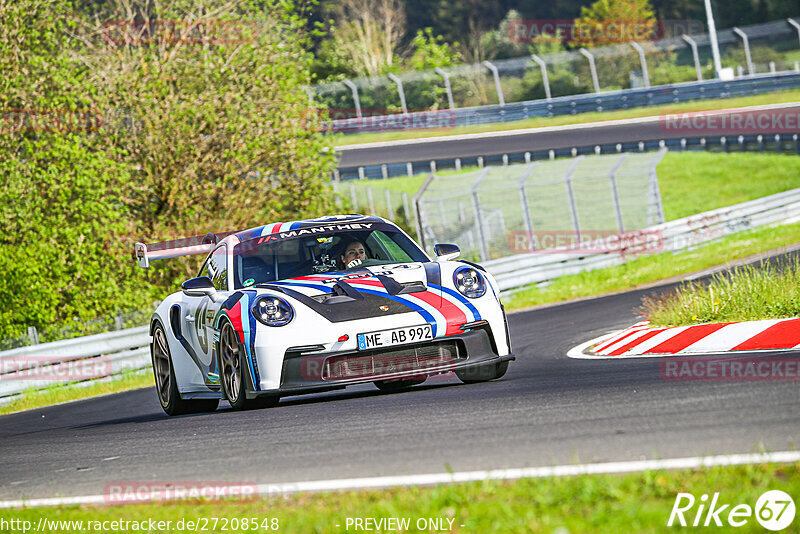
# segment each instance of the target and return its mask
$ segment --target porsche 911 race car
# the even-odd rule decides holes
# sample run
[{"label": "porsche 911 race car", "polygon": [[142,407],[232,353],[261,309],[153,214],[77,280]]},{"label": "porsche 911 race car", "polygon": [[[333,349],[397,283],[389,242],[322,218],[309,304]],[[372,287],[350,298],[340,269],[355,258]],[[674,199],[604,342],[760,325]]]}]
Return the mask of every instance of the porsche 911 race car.
[{"label": "porsche 911 race car", "polygon": [[223,398],[236,410],[275,405],[281,397],[343,388],[349,385],[371,382],[383,390],[396,390],[422,383],[430,376],[453,371],[464,383],[500,379],[513,359],[506,319],[495,280],[480,266],[456,259],[460,250],[453,244],[437,244],[433,260],[403,231],[385,219],[360,215],[344,215],[292,222],[269,224],[224,236],[209,235],[194,243],[135,244],[135,257],[142,268],[154,260],[208,252],[197,277],[182,283],[182,290],[164,299],[156,309],[150,325],[152,362],[159,401],[168,415],[214,410]]}]

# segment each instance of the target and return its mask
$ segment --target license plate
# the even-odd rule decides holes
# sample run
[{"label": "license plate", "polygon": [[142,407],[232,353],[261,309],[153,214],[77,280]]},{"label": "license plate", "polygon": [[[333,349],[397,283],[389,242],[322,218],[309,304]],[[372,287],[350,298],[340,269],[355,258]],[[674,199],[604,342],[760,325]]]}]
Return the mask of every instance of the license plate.
[{"label": "license plate", "polygon": [[360,334],[357,335],[358,346],[359,350],[364,350],[429,340],[433,340],[431,324],[399,328]]}]

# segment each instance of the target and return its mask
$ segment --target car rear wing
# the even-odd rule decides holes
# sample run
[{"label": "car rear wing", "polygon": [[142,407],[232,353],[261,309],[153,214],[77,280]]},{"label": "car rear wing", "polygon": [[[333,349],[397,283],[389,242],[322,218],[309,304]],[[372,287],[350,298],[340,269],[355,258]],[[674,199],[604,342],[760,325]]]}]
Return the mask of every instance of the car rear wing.
[{"label": "car rear wing", "polygon": [[209,252],[214,248],[218,241],[218,235],[213,233],[209,233],[204,236],[197,236],[168,241],[158,242],[150,244],[136,242],[134,246],[134,257],[141,268],[148,268],[151,261],[191,255],[204,254]]}]

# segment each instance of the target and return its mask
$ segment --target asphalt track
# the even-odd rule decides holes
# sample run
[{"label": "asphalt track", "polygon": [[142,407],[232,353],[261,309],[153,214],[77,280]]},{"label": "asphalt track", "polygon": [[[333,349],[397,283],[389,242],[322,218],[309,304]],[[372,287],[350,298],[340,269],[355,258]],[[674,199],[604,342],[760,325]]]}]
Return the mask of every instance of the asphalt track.
[{"label": "asphalt track", "polygon": [[[420,142],[381,143],[376,146],[366,145],[362,148],[355,145],[337,148],[340,168],[443,159],[461,158],[519,153],[607,144],[691,137],[700,137],[705,134],[682,130],[666,128],[657,116],[655,120],[630,124],[619,121],[615,124],[599,126],[573,126],[562,128],[546,128],[529,130],[522,134],[512,131],[489,135],[461,136],[457,139],[433,138]],[[800,105],[780,105],[781,113],[791,114],[800,112]],[[724,131],[715,135],[727,135]],[[769,133],[767,130],[753,133]],[[349,141],[346,136],[343,141]]]},{"label": "asphalt track", "polygon": [[[237,413],[223,406],[216,413],[170,418],[163,413],[151,388],[0,417],[0,500],[103,494],[106,484],[124,482],[217,481],[266,484],[343,478],[545,466],[561,464],[648,459],[795,449],[800,439],[800,390],[793,381],[733,382],[668,381],[661,378],[658,359],[633,359],[602,361],[570,359],[565,353],[576,344],[639,320],[634,310],[643,296],[665,290],[665,286],[509,315],[512,342],[518,358],[503,379],[489,383],[462,386],[455,377],[437,378],[403,393],[385,394],[369,385],[320,395],[284,399],[277,408]],[[758,357],[798,358],[798,353],[760,353]]]}]

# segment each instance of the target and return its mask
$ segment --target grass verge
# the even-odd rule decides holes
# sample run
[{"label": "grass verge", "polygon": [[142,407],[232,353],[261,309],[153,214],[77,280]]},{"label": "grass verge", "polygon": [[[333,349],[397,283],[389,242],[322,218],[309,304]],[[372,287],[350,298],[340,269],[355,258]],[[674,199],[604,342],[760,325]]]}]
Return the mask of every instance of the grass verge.
[{"label": "grass verge", "polygon": [[89,385],[76,384],[67,386],[55,385],[43,390],[27,390],[19,397],[6,404],[0,405],[0,415],[8,414],[13,412],[48,406],[64,402],[135,389],[153,386],[153,378],[152,371],[148,370],[126,372],[113,380],[102,382],[94,382]]},{"label": "grass verge", "polygon": [[790,90],[761,95],[712,100],[704,100],[658,106],[642,107],[616,111],[583,113],[578,115],[566,115],[547,118],[540,117],[511,122],[464,126],[441,129],[411,130],[345,135],[338,135],[335,139],[336,145],[351,145],[367,143],[466,134],[577,124],[602,121],[657,116],[667,113],[677,113],[695,111],[704,111],[730,108],[794,102],[800,100],[800,90]]},{"label": "grass verge", "polygon": [[[83,521],[83,530],[72,527],[74,531],[89,531],[87,521],[137,520],[173,521],[170,532],[193,532],[196,528],[175,529],[177,520],[196,521],[205,518],[228,518],[228,531],[246,531],[241,526],[241,519],[254,518],[259,522],[276,518],[279,532],[292,533],[348,532],[346,518],[409,518],[410,532],[417,532],[416,522],[421,518],[452,520],[452,529],[443,530],[457,533],[526,532],[592,533],[597,532],[664,532],[678,492],[690,492],[699,500],[701,495],[719,493],[718,505],[731,504],[719,517],[727,528],[727,515],[735,505],[744,504],[754,508],[759,496],[767,490],[781,490],[795,497],[800,495],[800,463],[790,464],[764,464],[669,471],[655,471],[616,475],[586,475],[571,477],[491,481],[369,491],[295,495],[287,498],[268,498],[239,501],[192,501],[130,505],[126,507],[69,506],[7,510],[3,517],[29,521],[35,527],[42,516],[51,521]],[[751,516],[737,532],[764,532],[755,517]],[[691,524],[699,508],[696,504],[684,517]],[[132,530],[111,528],[104,532],[127,532]],[[208,522],[209,531],[221,531],[222,521],[213,530]],[[376,532],[392,532],[396,530],[383,528]],[[232,528],[234,517],[240,528]]]},{"label": "grass verge", "polygon": [[800,260],[796,257],[792,260],[784,262],[778,267],[764,261],[758,268],[749,265],[738,268],[729,273],[716,273],[708,283],[689,282],[681,285],[679,289],[670,293],[644,299],[642,309],[654,325],[677,326],[711,322],[745,321],[752,320],[788,318],[800,316]]},{"label": "grass verge", "polygon": [[504,300],[507,310],[519,309],[544,304],[620,291],[679,275],[709,268],[765,251],[779,248],[791,243],[800,242],[800,223],[767,227],[740,232],[690,250],[676,254],[669,252],[641,256],[622,265],[561,277],[546,285],[533,286],[519,291]]}]

